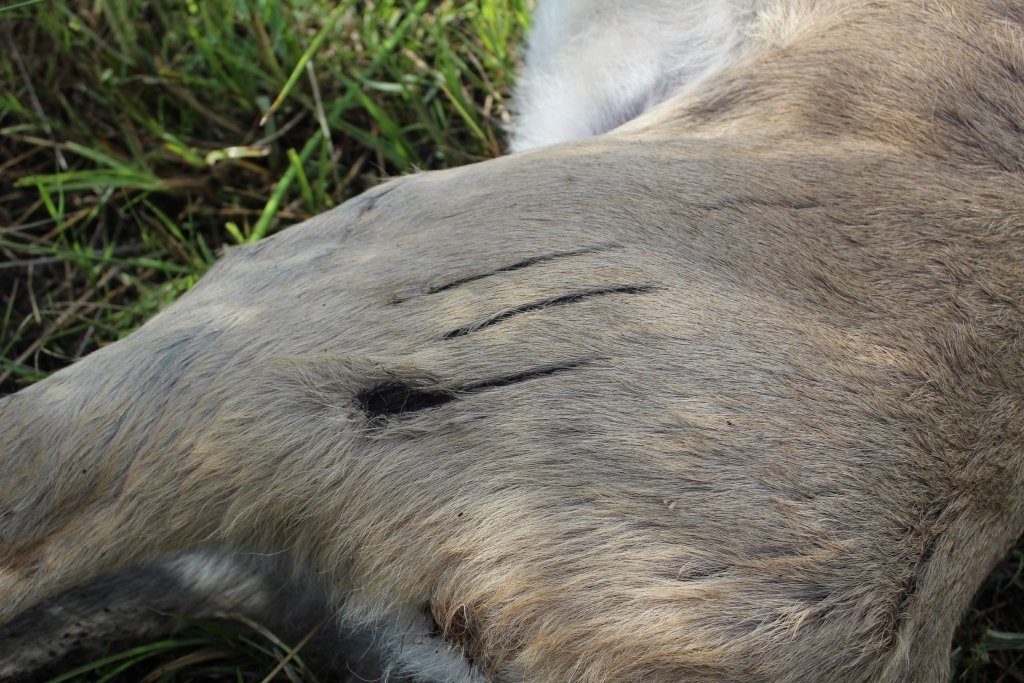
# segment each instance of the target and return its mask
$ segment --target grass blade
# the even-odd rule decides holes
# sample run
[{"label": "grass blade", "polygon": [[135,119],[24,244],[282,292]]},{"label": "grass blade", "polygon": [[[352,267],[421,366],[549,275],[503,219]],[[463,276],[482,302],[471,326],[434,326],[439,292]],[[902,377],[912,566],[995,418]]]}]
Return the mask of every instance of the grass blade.
[{"label": "grass blade", "polygon": [[267,112],[263,116],[260,121],[261,126],[265,124],[267,119],[277,110],[296,84],[306,69],[306,65],[321,48],[330,32],[348,7],[348,3],[341,3],[329,15],[322,28],[300,58],[282,89]]},{"label": "grass blade", "polygon": [[[292,164],[286,171],[270,199],[265,206],[261,215],[250,237],[250,242],[257,242],[265,236],[276,213],[284,197],[297,175],[296,165]],[[309,159],[314,149],[319,146],[323,138],[323,132],[318,129],[303,148],[299,155],[299,167],[305,164]]]}]

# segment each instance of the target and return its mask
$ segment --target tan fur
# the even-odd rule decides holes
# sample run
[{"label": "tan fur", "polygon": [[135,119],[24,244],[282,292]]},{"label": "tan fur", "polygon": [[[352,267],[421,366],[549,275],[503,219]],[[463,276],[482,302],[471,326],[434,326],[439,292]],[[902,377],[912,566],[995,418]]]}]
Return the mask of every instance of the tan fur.
[{"label": "tan fur", "polygon": [[349,622],[401,634],[431,622],[466,659],[469,675],[494,681],[942,681],[953,629],[976,588],[1024,527],[1024,9],[1020,2],[823,2],[776,15],[732,67],[611,134],[461,168],[398,179],[310,222],[229,255],[189,293],[133,335],[0,403],[0,620],[92,575],[165,554],[208,545],[288,555],[320,576]]}]

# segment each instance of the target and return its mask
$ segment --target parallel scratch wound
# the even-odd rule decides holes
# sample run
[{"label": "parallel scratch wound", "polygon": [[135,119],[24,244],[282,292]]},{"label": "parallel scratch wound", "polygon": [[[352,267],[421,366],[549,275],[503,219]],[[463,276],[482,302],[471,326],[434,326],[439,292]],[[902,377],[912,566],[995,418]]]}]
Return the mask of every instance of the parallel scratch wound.
[{"label": "parallel scratch wound", "polygon": [[450,331],[444,335],[443,339],[450,339],[466,335],[525,313],[541,310],[547,308],[575,303],[594,297],[615,294],[638,294],[647,293],[657,289],[656,287],[644,285],[646,286],[622,286],[589,290],[547,299],[511,309],[494,316],[479,324]]},{"label": "parallel scratch wound", "polygon": [[430,287],[422,294],[403,297],[395,297],[388,301],[388,305],[400,304],[420,296],[439,293],[472,282],[480,280],[500,274],[518,270],[539,264],[566,258],[612,250],[622,248],[617,244],[605,244],[564,252],[557,252],[550,254],[528,258],[491,271],[461,278],[444,284]]}]

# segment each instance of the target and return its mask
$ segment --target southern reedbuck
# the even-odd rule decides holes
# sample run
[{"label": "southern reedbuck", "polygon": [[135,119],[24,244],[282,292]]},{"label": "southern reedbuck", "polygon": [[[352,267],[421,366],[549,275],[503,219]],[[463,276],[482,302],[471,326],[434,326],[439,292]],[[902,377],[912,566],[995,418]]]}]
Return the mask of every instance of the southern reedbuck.
[{"label": "southern reedbuck", "polygon": [[178,554],[139,577],[262,554],[286,556],[350,629],[369,632],[387,670],[439,681],[943,681],[954,627],[977,587],[1024,527],[1024,5],[1019,0],[599,0],[543,3],[530,51],[511,156],[464,168],[399,178],[298,227],[229,254],[194,289],[131,336],[0,402],[0,621],[90,577]]}]

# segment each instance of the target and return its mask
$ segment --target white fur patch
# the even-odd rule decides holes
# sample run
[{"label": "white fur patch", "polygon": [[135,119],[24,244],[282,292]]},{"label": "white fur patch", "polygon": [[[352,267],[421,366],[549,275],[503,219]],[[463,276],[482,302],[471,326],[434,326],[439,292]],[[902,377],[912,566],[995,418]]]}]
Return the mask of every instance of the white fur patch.
[{"label": "white fur patch", "polygon": [[411,677],[424,683],[486,683],[486,678],[471,664],[462,651],[450,644],[432,630],[433,625],[426,616],[412,609],[404,609],[387,620],[384,626],[376,625],[377,645],[391,663],[389,670],[384,672],[384,679],[388,680],[393,675],[400,677]]},{"label": "white fur patch", "polygon": [[606,132],[632,119],[663,100],[688,88],[732,61],[747,40],[748,28],[766,0],[550,0],[539,3],[518,93],[518,117],[511,130],[511,150],[515,152]]}]

